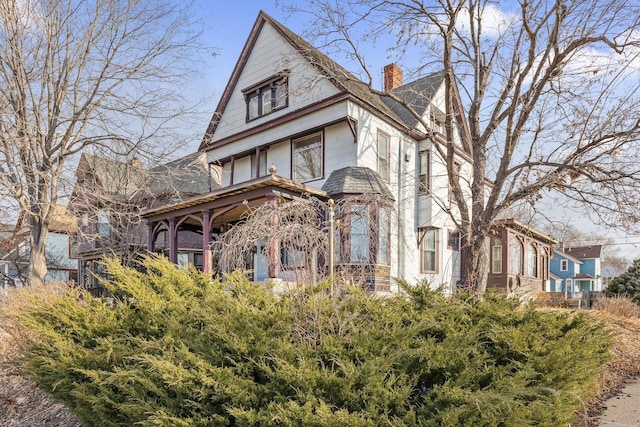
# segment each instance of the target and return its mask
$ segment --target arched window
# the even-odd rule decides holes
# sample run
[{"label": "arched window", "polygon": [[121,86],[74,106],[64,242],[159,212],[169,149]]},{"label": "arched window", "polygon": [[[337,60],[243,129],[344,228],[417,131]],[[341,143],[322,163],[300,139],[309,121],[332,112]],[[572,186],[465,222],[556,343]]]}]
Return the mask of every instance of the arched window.
[{"label": "arched window", "polygon": [[535,247],[531,242],[527,247],[527,275],[531,277],[538,277],[537,272],[537,252]]},{"label": "arched window", "polygon": [[523,245],[516,237],[512,237],[509,241],[509,273],[516,274],[522,274],[523,270],[522,268],[523,260]]}]

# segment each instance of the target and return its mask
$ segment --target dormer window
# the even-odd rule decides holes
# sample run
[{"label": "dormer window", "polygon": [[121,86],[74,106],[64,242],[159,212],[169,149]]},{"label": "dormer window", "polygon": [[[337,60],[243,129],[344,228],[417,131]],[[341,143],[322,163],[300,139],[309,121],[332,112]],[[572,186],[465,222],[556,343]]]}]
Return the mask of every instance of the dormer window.
[{"label": "dormer window", "polygon": [[288,106],[288,79],[286,73],[281,73],[247,89],[243,90],[246,103],[246,121],[248,122]]}]

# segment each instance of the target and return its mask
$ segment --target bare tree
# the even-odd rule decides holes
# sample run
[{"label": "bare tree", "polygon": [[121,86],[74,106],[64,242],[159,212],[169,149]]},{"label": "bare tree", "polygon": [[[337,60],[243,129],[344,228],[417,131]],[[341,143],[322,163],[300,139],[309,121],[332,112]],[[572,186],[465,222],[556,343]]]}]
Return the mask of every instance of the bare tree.
[{"label": "bare tree", "polygon": [[[220,234],[211,246],[216,258],[216,271],[225,274],[237,270],[247,270],[256,254],[267,260],[274,257],[288,281],[299,283],[316,283],[332,274],[328,269],[330,224],[329,219],[329,203],[316,198],[310,197],[284,201],[276,201],[248,208],[244,216],[226,232]],[[388,245],[389,223],[396,215],[388,199],[375,193],[341,198],[335,202],[334,250],[336,283],[346,283],[359,286],[371,286],[377,274],[372,264],[388,264],[390,249]],[[345,241],[349,241],[349,246],[340,246]]]},{"label": "bare tree", "polygon": [[[81,260],[81,271],[86,274],[79,282],[91,287],[93,281],[87,275],[91,274],[92,268],[86,268],[91,264],[96,263],[101,264],[104,257],[116,257],[125,265],[134,267],[140,260],[140,255],[147,252],[148,234],[147,224],[140,215],[144,210],[166,204],[177,202],[184,198],[207,192],[218,187],[218,183],[214,178],[204,155],[196,152],[176,160],[153,167],[145,167],[142,162],[136,159],[116,158],[112,156],[104,157],[83,152],[76,171],[76,182],[69,204],[69,208],[79,220],[79,228],[77,236],[77,255]],[[192,243],[194,239],[187,236],[181,243]],[[201,246],[201,235],[197,235],[194,240]],[[180,235],[187,234],[191,232],[187,230]],[[159,243],[155,249],[162,249]]]},{"label": "bare tree", "polygon": [[[638,223],[638,213],[640,168],[638,163],[640,124],[637,113],[640,106],[638,93],[639,41],[638,26],[640,15],[637,2],[612,0],[593,2],[556,0],[552,1],[527,0],[509,4],[507,9],[499,9],[500,3],[488,0],[416,0],[382,1],[352,0],[341,2],[316,0],[302,12],[309,12],[313,22],[308,33],[326,52],[347,54],[375,92],[411,108],[400,96],[375,90],[365,53],[359,46],[375,43],[378,52],[391,37],[390,54],[407,63],[417,59],[413,73],[418,76],[425,71],[443,70],[445,90],[444,139],[433,148],[446,161],[449,186],[459,211],[453,216],[460,229],[464,285],[479,293],[485,292],[488,266],[488,255],[485,240],[493,222],[506,210],[519,203],[536,204],[542,196],[552,193],[561,195],[564,203],[577,203],[607,224],[632,227]],[[460,122],[454,102],[457,90],[461,95],[469,130],[473,164],[471,174],[462,180],[455,162],[454,130]],[[438,141],[421,111],[411,111],[426,130],[426,137]]]},{"label": "bare tree", "polygon": [[44,247],[52,210],[65,187],[64,180],[79,152],[90,147],[101,147],[106,151],[129,153],[144,146],[151,137],[159,147],[159,131],[171,116],[179,113],[179,80],[192,72],[192,61],[197,61],[197,36],[189,7],[171,1],[99,0],[8,0],[0,2],[0,196],[15,199],[30,231],[30,249],[29,279],[34,284],[42,283],[47,272]]}]

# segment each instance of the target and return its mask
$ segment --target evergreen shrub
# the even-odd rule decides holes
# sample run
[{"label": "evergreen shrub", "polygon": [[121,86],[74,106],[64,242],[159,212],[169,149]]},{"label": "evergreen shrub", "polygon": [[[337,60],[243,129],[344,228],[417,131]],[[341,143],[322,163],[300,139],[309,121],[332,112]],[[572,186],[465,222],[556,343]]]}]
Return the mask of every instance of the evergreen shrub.
[{"label": "evergreen shrub", "polygon": [[605,295],[610,297],[619,296],[630,298],[636,303],[640,304],[640,259],[636,259],[629,268],[625,272],[611,280],[607,286],[604,292]]},{"label": "evergreen shrub", "polygon": [[50,393],[66,404],[88,426],[272,426],[276,425],[335,426],[488,426],[565,425],[580,406],[608,356],[611,341],[603,326],[583,315],[540,311],[531,306],[520,306],[516,300],[489,294],[481,300],[469,297],[448,298],[423,286],[404,286],[405,295],[385,298],[375,297],[354,289],[331,296],[324,287],[306,288],[279,296],[235,273],[212,283],[195,270],[176,267],[158,257],[145,260],[146,274],[125,268],[115,261],[108,261],[113,302],[72,292],[34,299],[12,315],[37,336],[26,356],[26,370]]}]

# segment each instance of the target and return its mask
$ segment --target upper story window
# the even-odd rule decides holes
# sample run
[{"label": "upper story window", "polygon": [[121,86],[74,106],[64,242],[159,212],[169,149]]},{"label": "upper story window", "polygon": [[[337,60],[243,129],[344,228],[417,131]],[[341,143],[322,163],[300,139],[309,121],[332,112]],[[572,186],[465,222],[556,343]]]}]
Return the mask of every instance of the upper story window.
[{"label": "upper story window", "polygon": [[460,247],[460,233],[457,231],[448,230],[447,241],[447,248],[454,251],[459,251]]},{"label": "upper story window", "polygon": [[433,132],[437,132],[443,135],[446,135],[445,116],[443,112],[436,108],[432,106],[431,110],[430,121],[431,129]]},{"label": "upper story window", "polygon": [[382,179],[388,182],[390,177],[390,167],[389,144],[389,136],[381,131],[378,131],[377,136],[377,165],[378,173]]},{"label": "upper story window", "polygon": [[563,271],[568,271],[568,260],[564,259],[563,258],[560,262],[560,270]]},{"label": "upper story window", "polygon": [[97,232],[99,236],[106,237],[110,237],[110,232],[109,215],[105,210],[100,210],[97,214]]},{"label": "upper story window", "polygon": [[292,180],[299,182],[304,182],[322,178],[323,170],[323,136],[321,131],[313,134],[292,140]]},{"label": "upper story window", "polygon": [[430,167],[430,151],[421,151],[420,154],[419,186],[419,193],[424,194],[428,193],[430,189],[430,176],[431,172]]},{"label": "upper story window", "polygon": [[288,82],[287,75],[280,74],[249,88],[243,90],[246,103],[246,121],[248,122],[257,118],[261,117],[288,106]]}]

